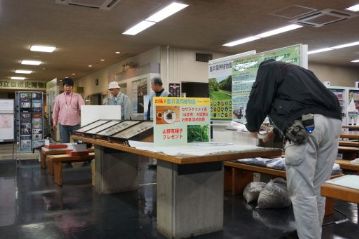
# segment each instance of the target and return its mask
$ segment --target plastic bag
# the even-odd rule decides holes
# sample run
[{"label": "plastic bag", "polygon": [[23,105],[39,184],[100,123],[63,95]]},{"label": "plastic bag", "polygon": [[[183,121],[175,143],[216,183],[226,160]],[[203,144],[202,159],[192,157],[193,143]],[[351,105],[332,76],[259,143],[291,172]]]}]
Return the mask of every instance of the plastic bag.
[{"label": "plastic bag", "polygon": [[252,183],[247,184],[243,192],[243,196],[247,203],[256,202],[257,202],[257,200],[261,191],[263,190],[266,185],[266,183],[262,182],[250,182]]},{"label": "plastic bag", "polygon": [[272,180],[271,180],[260,193],[258,199],[258,208],[280,208],[289,207],[291,204],[287,190],[286,183],[285,179],[280,178],[276,178]]}]

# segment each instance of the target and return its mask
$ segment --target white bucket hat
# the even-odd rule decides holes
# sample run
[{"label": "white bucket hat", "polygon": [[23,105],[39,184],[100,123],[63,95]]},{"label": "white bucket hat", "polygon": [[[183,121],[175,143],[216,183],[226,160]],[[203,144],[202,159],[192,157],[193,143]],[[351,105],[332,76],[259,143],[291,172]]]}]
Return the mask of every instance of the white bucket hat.
[{"label": "white bucket hat", "polygon": [[115,88],[119,89],[120,87],[118,83],[119,82],[113,81],[109,83],[108,89],[110,90],[111,89],[115,89]]}]

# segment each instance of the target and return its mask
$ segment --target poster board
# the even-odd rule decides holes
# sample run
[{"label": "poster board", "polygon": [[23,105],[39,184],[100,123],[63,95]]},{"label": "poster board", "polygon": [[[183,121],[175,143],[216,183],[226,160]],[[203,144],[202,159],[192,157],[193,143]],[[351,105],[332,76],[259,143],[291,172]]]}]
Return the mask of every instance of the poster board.
[{"label": "poster board", "polygon": [[252,55],[256,53],[256,51],[249,51],[243,53],[230,56],[209,61],[208,68],[209,90],[209,96],[211,103],[211,120],[232,120],[232,65],[233,61],[245,56]]},{"label": "poster board", "polygon": [[100,119],[103,120],[121,120],[121,106],[119,105],[82,105],[81,108],[81,126],[84,126],[95,121]]},{"label": "poster board", "polygon": [[154,100],[154,145],[183,145],[192,142],[209,142],[210,136],[210,98],[190,98],[168,97],[155,97]]},{"label": "poster board", "polygon": [[295,45],[286,47],[272,50],[260,53],[253,55],[245,56],[233,61],[232,68],[232,119],[241,123],[245,124],[246,122],[245,114],[247,102],[248,102],[252,86],[256,79],[258,68],[261,62],[265,60],[272,59],[288,63],[299,65],[307,68],[307,45]]}]

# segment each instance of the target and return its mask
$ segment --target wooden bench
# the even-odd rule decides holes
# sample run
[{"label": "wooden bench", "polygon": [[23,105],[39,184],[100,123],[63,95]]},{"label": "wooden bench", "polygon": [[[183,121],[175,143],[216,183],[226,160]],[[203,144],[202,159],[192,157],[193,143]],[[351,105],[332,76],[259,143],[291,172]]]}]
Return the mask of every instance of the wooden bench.
[{"label": "wooden bench", "polygon": [[42,147],[40,151],[40,162],[41,168],[45,169],[47,166],[47,156],[49,155],[53,155],[64,154],[70,149],[65,148],[59,149],[49,149],[45,147]]},{"label": "wooden bench", "polygon": [[[247,184],[253,181],[253,173],[260,173],[275,177],[279,177],[286,178],[286,173],[284,170],[280,170],[261,166],[251,165],[233,161],[225,161],[224,164],[225,168],[224,169],[225,174],[224,179],[225,184],[224,187],[225,191],[230,191],[232,195],[243,193],[243,191]],[[334,211],[334,206],[335,200],[331,199],[326,200],[325,216],[333,215]],[[340,176],[341,175],[337,175],[333,177]]]},{"label": "wooden bench", "polygon": [[356,158],[357,158],[359,152],[359,148],[357,147],[343,146],[339,146],[338,149],[338,153],[342,153],[343,154],[343,158],[345,158],[350,160]]},{"label": "wooden bench", "polygon": [[355,147],[357,147],[358,149],[356,150],[359,150],[359,146],[359,142],[351,141],[339,141],[339,146]]},{"label": "wooden bench", "polygon": [[[63,178],[63,169],[62,164],[64,163],[71,162],[69,163],[76,162],[83,162],[90,161],[94,159],[95,155],[92,151],[89,155],[83,156],[71,156],[67,154],[55,155],[48,156],[52,165],[54,178],[55,184],[59,185],[57,186],[62,186]],[[49,168],[50,170],[50,166],[49,164]]]},{"label": "wooden bench", "polygon": [[354,172],[357,174],[359,174],[359,164],[352,164],[351,165],[350,160],[337,159],[336,162],[336,163],[340,165],[341,169],[342,169]]}]

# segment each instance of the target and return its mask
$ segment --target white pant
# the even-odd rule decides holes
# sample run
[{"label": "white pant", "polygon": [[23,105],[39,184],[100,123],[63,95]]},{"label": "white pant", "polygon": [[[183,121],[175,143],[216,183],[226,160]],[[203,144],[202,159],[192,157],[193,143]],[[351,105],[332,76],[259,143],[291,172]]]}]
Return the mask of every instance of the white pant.
[{"label": "white pant", "polygon": [[297,232],[300,239],[321,239],[322,224],[324,216],[325,206],[325,198],[320,196],[320,187],[331,175],[333,165],[337,156],[338,144],[338,140],[341,130],[341,121],[316,114],[314,116],[315,128],[313,132],[309,135],[307,143],[300,145],[295,145],[288,142],[285,147],[286,161],[287,183],[288,191],[293,205],[293,209],[297,228]]}]

